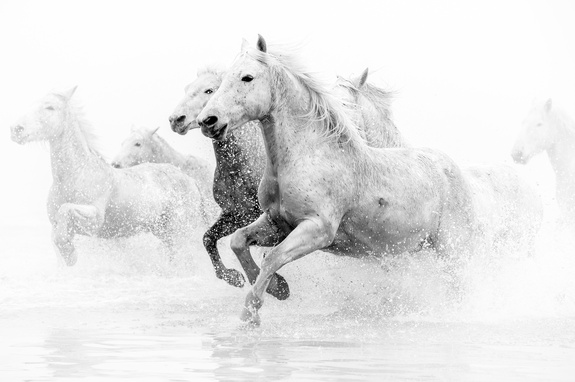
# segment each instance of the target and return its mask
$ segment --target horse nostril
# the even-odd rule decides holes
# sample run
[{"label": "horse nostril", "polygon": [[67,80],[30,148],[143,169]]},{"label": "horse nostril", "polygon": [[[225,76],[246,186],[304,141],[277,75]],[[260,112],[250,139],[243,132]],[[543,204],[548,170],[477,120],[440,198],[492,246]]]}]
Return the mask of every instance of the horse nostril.
[{"label": "horse nostril", "polygon": [[171,124],[178,123],[182,123],[185,121],[186,117],[185,115],[181,115],[177,116],[178,115],[173,115],[169,117],[169,121]]},{"label": "horse nostril", "polygon": [[19,134],[23,132],[24,131],[24,127],[20,125],[18,125],[13,128],[14,132],[14,133]]},{"label": "horse nostril", "polygon": [[202,124],[207,127],[210,127],[216,124],[218,120],[219,119],[215,116],[210,116],[206,118],[202,121]]},{"label": "horse nostril", "polygon": [[112,167],[116,168],[120,168],[120,164],[117,162],[113,162],[111,163]]}]

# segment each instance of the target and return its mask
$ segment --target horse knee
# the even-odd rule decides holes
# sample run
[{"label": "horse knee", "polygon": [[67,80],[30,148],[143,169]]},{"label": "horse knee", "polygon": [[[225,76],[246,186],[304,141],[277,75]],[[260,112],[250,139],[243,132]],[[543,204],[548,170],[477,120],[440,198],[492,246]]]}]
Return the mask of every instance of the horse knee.
[{"label": "horse knee", "polygon": [[203,244],[205,248],[209,251],[209,249],[214,248],[217,244],[217,239],[212,235],[210,231],[207,231],[203,236]]},{"label": "horse knee", "polygon": [[244,229],[239,229],[231,236],[230,241],[230,246],[232,250],[236,253],[240,252],[244,250],[248,247],[247,242],[247,237]]}]

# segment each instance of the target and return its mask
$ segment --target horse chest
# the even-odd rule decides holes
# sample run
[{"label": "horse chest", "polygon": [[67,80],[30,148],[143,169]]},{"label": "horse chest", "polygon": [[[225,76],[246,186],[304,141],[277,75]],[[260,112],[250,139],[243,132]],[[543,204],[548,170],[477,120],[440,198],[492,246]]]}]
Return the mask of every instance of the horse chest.
[{"label": "horse chest", "polygon": [[267,212],[270,217],[280,225],[286,225],[293,227],[297,225],[297,222],[312,212],[309,207],[310,203],[308,194],[298,189],[291,182],[287,184],[278,182],[277,177],[267,176],[261,181],[258,198],[263,210]]},{"label": "horse chest", "polygon": [[213,192],[214,198],[218,205],[224,209],[236,209],[242,206],[250,206],[257,205],[257,186],[259,179],[256,180],[252,179],[252,174],[236,169],[223,168],[218,166],[215,172],[213,187]]}]

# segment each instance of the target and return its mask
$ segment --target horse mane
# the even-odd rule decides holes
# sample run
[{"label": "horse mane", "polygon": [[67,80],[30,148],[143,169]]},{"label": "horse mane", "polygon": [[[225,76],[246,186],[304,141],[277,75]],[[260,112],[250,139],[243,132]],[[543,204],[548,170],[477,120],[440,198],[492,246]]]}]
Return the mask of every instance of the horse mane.
[{"label": "horse mane", "polygon": [[557,129],[561,131],[570,135],[575,136],[575,120],[562,109],[553,107],[550,114],[550,117]]},{"label": "horse mane", "polygon": [[[359,89],[351,80],[342,77],[338,77],[337,85],[345,87],[356,99],[358,95],[362,95],[377,111],[384,123],[386,128],[381,130],[382,137],[386,147],[402,147],[406,145],[405,140],[397,127],[394,123],[392,117],[391,105],[395,92],[385,90],[366,81]],[[354,106],[359,107],[359,105]]]},{"label": "horse mane", "polygon": [[221,78],[226,71],[225,67],[219,64],[214,63],[210,63],[198,68],[197,73],[197,77],[199,77],[204,74],[212,74],[216,76]]},{"label": "horse mane", "polygon": [[72,101],[68,101],[67,105],[70,113],[68,114],[76,120],[79,130],[81,134],[84,139],[88,149],[94,154],[104,160],[104,156],[101,152],[100,148],[99,139],[97,135],[94,131],[92,124],[85,118],[85,114],[82,108]]},{"label": "horse mane", "polygon": [[[271,47],[267,54],[255,49],[252,55],[256,60],[270,69],[274,89],[276,89],[277,94],[286,94],[288,85],[285,74],[293,77],[308,93],[310,97],[310,111],[303,117],[313,122],[319,122],[324,137],[328,139],[334,139],[339,143],[347,143],[353,146],[367,146],[366,142],[360,133],[359,127],[355,125],[350,116],[351,110],[336,97],[332,94],[327,85],[305,67],[294,53],[286,48]],[[273,102],[277,105],[281,100],[274,96]],[[285,100],[288,97],[280,97]]]}]

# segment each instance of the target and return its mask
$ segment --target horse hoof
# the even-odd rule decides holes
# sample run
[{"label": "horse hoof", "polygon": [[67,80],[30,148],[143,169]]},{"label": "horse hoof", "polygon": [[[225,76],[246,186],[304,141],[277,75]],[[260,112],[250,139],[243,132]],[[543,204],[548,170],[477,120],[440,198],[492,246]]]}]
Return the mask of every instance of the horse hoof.
[{"label": "horse hoof", "polygon": [[231,285],[239,288],[243,287],[245,283],[245,279],[243,275],[238,271],[234,269],[229,269],[225,271],[224,271],[221,276],[220,278],[227,282],[227,283]]},{"label": "horse hoof", "polygon": [[272,279],[266,290],[266,292],[270,294],[279,300],[284,300],[288,298],[290,294],[289,286],[285,278],[280,275],[276,273]]},{"label": "horse hoof", "polygon": [[258,313],[254,310],[249,309],[245,307],[244,307],[240,317],[240,319],[248,325],[248,327],[259,327],[261,323],[261,321]]},{"label": "horse hoof", "polygon": [[73,245],[69,243],[66,244],[59,247],[60,253],[63,259],[67,266],[72,266],[76,264],[77,260],[77,255],[75,249]]}]

